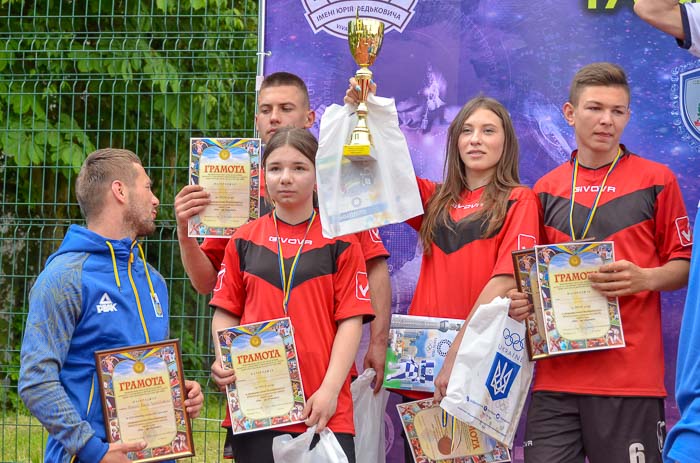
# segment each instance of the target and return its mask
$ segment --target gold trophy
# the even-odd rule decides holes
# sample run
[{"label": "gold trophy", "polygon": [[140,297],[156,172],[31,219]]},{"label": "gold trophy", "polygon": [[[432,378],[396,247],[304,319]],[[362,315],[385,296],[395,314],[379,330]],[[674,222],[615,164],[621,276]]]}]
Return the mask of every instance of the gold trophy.
[{"label": "gold trophy", "polygon": [[343,155],[350,160],[364,160],[374,159],[371,153],[372,138],[367,125],[367,115],[368,109],[366,103],[369,92],[372,73],[367,67],[373,64],[381,48],[384,30],[384,24],[378,20],[357,17],[348,23],[348,38],[351,54],[360,68],[355,74],[355,78],[360,89],[360,99],[357,110],[358,121],[355,128],[351,134],[349,144],[344,145]]}]

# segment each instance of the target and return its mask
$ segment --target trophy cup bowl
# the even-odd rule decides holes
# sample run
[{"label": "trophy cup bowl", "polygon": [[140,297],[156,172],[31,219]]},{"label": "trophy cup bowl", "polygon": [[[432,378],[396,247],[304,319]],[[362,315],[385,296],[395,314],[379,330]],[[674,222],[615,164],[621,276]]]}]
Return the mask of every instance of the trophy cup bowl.
[{"label": "trophy cup bowl", "polygon": [[367,67],[373,64],[381,48],[384,31],[384,24],[378,20],[357,17],[348,23],[348,40],[351,53],[355,61],[361,68],[355,73],[355,78],[360,89],[360,97],[357,110],[358,120],[355,128],[351,134],[349,143],[344,146],[343,155],[350,160],[364,160],[373,159],[371,152],[372,139],[367,124],[367,107],[366,103],[369,92],[372,73]]},{"label": "trophy cup bowl", "polygon": [[357,64],[362,68],[366,68],[373,64],[380,50],[383,41],[384,25],[381,21],[374,19],[370,19],[356,18],[348,23],[348,40],[351,53]]}]

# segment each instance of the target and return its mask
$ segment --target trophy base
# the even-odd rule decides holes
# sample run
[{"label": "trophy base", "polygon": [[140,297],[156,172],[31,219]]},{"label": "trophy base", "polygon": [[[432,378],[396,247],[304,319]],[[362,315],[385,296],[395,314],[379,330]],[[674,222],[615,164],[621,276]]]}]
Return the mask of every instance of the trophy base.
[{"label": "trophy base", "polygon": [[344,145],[343,150],[343,156],[348,159],[352,161],[360,161],[377,160],[373,153],[369,144],[355,145],[349,144],[351,145]]}]

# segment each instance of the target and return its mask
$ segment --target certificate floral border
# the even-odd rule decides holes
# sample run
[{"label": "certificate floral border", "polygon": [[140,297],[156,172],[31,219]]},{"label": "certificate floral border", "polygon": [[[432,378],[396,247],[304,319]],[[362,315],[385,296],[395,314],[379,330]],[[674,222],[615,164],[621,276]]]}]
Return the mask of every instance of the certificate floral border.
[{"label": "certificate floral border", "polygon": [[171,443],[167,445],[153,448],[149,447],[141,451],[128,453],[128,458],[134,462],[148,463],[187,457],[195,455],[189,416],[185,407],[183,394],[186,394],[181,357],[180,343],[178,339],[95,352],[95,358],[102,402],[106,434],[109,442],[117,442],[121,440],[119,421],[116,410],[114,387],[112,380],[112,373],[118,364],[125,361],[132,362],[136,359],[142,359],[148,357],[158,357],[166,363],[170,376],[170,385],[177,426],[177,434]]},{"label": "certificate floral border", "polygon": [[572,353],[624,347],[625,343],[622,328],[619,304],[617,298],[608,298],[608,312],[610,323],[610,330],[605,336],[596,338],[570,339],[566,338],[559,333],[556,326],[555,316],[551,301],[549,278],[549,261],[559,254],[574,255],[586,252],[594,252],[600,255],[603,263],[614,262],[614,243],[610,241],[600,242],[578,242],[537,246],[535,247],[543,317],[549,355]]},{"label": "certificate floral border", "polygon": [[494,463],[507,462],[511,461],[509,449],[504,445],[500,443],[490,452],[483,455],[479,455],[439,460],[431,460],[425,454],[421,446],[419,437],[414,424],[415,417],[420,411],[437,407],[432,398],[410,402],[400,403],[396,405],[408,443],[409,442],[415,463],[430,463],[434,462],[447,463]]},{"label": "certificate floral border", "polygon": [[[202,152],[208,148],[235,145],[248,144],[252,150],[250,157],[251,173],[250,177],[249,220],[253,220],[259,218],[260,204],[260,158],[262,146],[260,139],[254,138],[190,138],[189,153],[189,163],[188,172],[189,184],[196,186],[199,182],[199,162]],[[188,220],[188,237],[211,237],[215,238],[230,237],[236,229],[232,227],[213,227],[201,222],[200,216],[197,215]]]},{"label": "certificate floral border", "polygon": [[233,367],[230,357],[230,346],[236,337],[253,335],[262,331],[274,331],[281,337],[285,346],[287,360],[294,397],[294,401],[289,413],[260,420],[254,420],[247,417],[239,407],[238,396],[235,383],[227,387],[227,396],[232,426],[232,432],[236,434],[278,427],[302,422],[302,412],[305,405],[305,399],[303,385],[298,363],[298,359],[290,318],[281,318],[273,320],[223,329],[216,332],[222,361],[224,368],[232,369]]}]

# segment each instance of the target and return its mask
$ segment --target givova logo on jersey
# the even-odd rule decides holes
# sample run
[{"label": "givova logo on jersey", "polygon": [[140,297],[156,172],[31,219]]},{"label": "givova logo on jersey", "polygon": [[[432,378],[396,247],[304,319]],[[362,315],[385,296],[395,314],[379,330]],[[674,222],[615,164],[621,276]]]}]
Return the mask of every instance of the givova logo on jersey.
[{"label": "givova logo on jersey", "polygon": [[315,34],[322,30],[338,38],[347,38],[347,23],[358,15],[363,18],[373,18],[382,21],[385,26],[385,33],[392,30],[403,31],[413,16],[417,0],[302,0],[302,4],[306,13],[306,19]]},{"label": "givova logo on jersey", "polygon": [[356,298],[359,300],[370,300],[368,276],[366,272],[359,272],[359,270],[356,274]]}]

